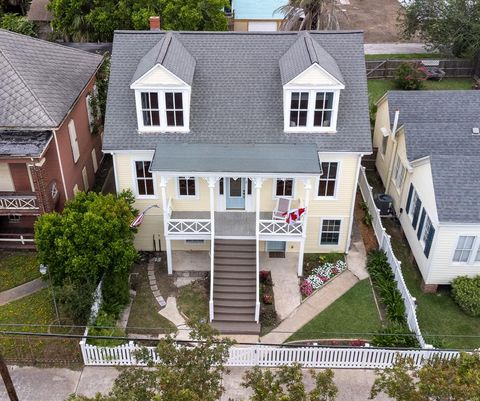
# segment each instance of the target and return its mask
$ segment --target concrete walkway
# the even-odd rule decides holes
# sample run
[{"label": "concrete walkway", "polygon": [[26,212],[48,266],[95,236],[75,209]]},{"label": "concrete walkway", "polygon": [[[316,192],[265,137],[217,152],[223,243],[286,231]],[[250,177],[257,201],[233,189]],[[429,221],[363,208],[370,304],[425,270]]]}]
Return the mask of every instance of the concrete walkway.
[{"label": "concrete walkway", "polygon": [[[110,390],[120,371],[113,367],[85,367],[81,370],[72,370],[64,368],[43,368],[10,366],[9,368],[19,399],[23,401],[65,401],[70,394],[82,394],[91,398],[98,392],[105,394]],[[375,378],[375,372],[371,370],[337,369],[334,372],[334,381],[338,388],[337,401],[366,401]],[[241,386],[242,378],[248,368],[232,367],[229,375],[225,376],[223,383],[226,391],[220,401],[235,400],[247,400],[250,392]],[[304,372],[306,387],[308,391],[314,386],[307,369]],[[3,384],[0,380],[0,401],[8,401]],[[387,397],[381,395],[374,400],[381,401],[389,401]]]},{"label": "concrete walkway", "polygon": [[39,278],[5,291],[0,292],[0,306],[7,304],[13,301],[17,300],[35,293],[49,286],[49,283],[45,281],[41,278]]}]

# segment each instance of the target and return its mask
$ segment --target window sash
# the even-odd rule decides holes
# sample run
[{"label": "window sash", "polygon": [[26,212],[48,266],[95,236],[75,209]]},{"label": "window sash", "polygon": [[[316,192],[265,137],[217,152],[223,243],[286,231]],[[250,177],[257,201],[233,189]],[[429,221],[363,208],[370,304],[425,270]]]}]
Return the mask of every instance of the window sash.
[{"label": "window sash", "polygon": [[[334,96],[334,92],[316,92],[314,109],[314,113],[313,126],[318,127],[330,127],[332,122]],[[325,123],[328,121],[328,124]]]},{"label": "window sash", "polygon": [[135,164],[136,170],[137,194],[140,196],[149,196],[154,195],[154,185],[153,174],[149,171],[150,165],[150,161],[136,161]]},{"label": "window sash", "polygon": [[290,100],[290,112],[289,123],[290,127],[307,127],[309,104],[309,92],[292,92]]},{"label": "window sash", "polygon": [[184,127],[183,97],[182,92],[165,92],[165,102],[166,120],[167,126],[172,127]]},{"label": "window sash", "polygon": [[417,209],[417,203],[419,202],[419,198],[417,193],[415,189],[414,188],[412,199],[410,205],[410,209],[408,212],[409,216],[413,223],[416,207]]},{"label": "window sash", "polygon": [[475,241],[476,236],[459,236],[456,249],[455,250],[453,260],[455,262],[460,262],[467,263],[470,259],[471,254],[473,250],[473,248]]},{"label": "window sash", "polygon": [[336,193],[336,181],[337,181],[339,162],[322,162],[322,174],[319,178],[319,182],[317,195],[320,197],[334,197]]},{"label": "window sash", "polygon": [[158,92],[141,92],[141,106],[143,122],[143,126],[161,126],[160,109]]},{"label": "window sash", "polygon": [[341,224],[341,220],[333,219],[326,219],[322,221],[320,237],[320,245],[338,245],[340,236]]},{"label": "window sash", "polygon": [[196,178],[180,177],[179,176],[178,181],[179,196],[185,197],[189,197],[196,196]]},{"label": "window sash", "polygon": [[279,197],[292,197],[293,195],[293,184],[294,180],[292,179],[277,179],[276,182],[276,196]]},{"label": "window sash", "polygon": [[305,129],[320,130],[324,129],[326,130],[335,128],[337,112],[339,92],[335,90],[331,91],[319,90],[296,90],[287,92],[286,102],[288,102],[286,106],[285,129],[292,129],[292,131],[304,131]]},{"label": "window sash", "polygon": [[423,243],[424,247],[427,242],[430,232],[430,231],[432,228],[432,223],[428,215],[426,213],[425,217],[423,231],[423,233],[421,241]]},{"label": "window sash", "polygon": [[397,154],[395,165],[393,177],[394,177],[394,182],[398,189],[399,188],[400,188],[402,184],[405,172],[405,168],[402,163],[399,156]]},{"label": "window sash", "polygon": [[381,153],[384,157],[386,154],[386,153],[388,142],[388,136],[383,136],[382,141]]}]

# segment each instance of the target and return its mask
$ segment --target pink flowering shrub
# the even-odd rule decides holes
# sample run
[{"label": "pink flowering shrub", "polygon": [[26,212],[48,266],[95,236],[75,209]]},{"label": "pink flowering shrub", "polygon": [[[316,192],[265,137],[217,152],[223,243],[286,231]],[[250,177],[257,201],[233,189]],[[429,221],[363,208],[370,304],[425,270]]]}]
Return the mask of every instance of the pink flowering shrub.
[{"label": "pink flowering shrub", "polygon": [[324,285],[331,279],[339,274],[344,271],[347,267],[345,262],[341,260],[334,263],[325,263],[316,268],[313,269],[311,274],[301,282],[300,289],[302,295],[306,297],[312,294],[316,290],[320,288]]},{"label": "pink flowering shrub", "polygon": [[300,286],[300,290],[303,296],[307,297],[313,293],[313,287],[311,282],[307,279],[303,280]]}]

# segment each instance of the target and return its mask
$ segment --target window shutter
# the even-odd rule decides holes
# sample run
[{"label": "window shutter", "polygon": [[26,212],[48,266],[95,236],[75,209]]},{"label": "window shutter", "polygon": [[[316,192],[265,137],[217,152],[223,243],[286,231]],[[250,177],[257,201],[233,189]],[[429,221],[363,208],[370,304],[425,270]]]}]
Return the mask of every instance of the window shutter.
[{"label": "window shutter", "polygon": [[417,233],[417,238],[420,239],[421,237],[423,227],[426,215],[425,209],[422,209],[422,212],[418,228]]},{"label": "window shutter", "polygon": [[413,194],[413,186],[411,183],[410,186],[409,191],[407,199],[406,208],[405,212],[409,214],[411,202]]},{"label": "window shutter", "polygon": [[68,127],[69,134],[72,151],[74,163],[78,161],[80,155],[76,131],[75,127],[74,120],[70,120]]},{"label": "window shutter", "polygon": [[422,204],[421,200],[418,197],[418,199],[415,206],[414,204],[415,209],[414,210],[414,214],[412,223],[414,230],[415,228],[416,230],[419,217]]},{"label": "window shutter", "polygon": [[435,230],[432,225],[431,227],[426,241],[424,252],[425,255],[428,259],[430,251],[433,239],[435,232]]}]

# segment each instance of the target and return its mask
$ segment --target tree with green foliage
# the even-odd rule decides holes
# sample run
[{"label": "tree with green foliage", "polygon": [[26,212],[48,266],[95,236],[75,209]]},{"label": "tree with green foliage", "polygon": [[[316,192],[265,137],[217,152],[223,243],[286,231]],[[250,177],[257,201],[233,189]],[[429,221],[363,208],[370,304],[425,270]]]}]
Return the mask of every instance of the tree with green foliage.
[{"label": "tree with green foliage", "polygon": [[97,134],[103,131],[108,89],[108,85],[110,72],[110,62],[111,58],[109,53],[104,55],[103,62],[96,75],[95,86],[96,89],[90,99],[90,108],[92,111],[93,116],[92,127],[92,133]]},{"label": "tree with green foliage", "polygon": [[333,381],[333,371],[329,369],[316,373],[313,369],[310,373],[315,384],[314,389],[307,393],[305,387],[303,374],[300,365],[296,364],[291,366],[283,366],[277,371],[256,367],[246,372],[241,386],[249,388],[253,391],[253,395],[249,400],[254,401],[335,401],[338,390]]},{"label": "tree with green foliage", "polygon": [[[39,262],[47,266],[54,286],[59,287],[59,297],[71,317],[78,322],[83,321],[93,299],[90,295],[103,276],[108,277],[108,296],[104,298],[104,305],[116,305],[125,301],[125,290],[128,295],[128,286],[118,281],[128,281],[128,272],[137,256],[133,243],[134,231],[129,225],[134,218],[133,197],[131,193],[125,192],[117,197],[111,194],[105,195],[92,192],[85,193],[80,192],[71,200],[66,203],[64,210],[60,213],[55,212],[42,215],[35,224],[35,238]],[[110,288],[113,282],[117,289]]]},{"label": "tree with green foliage", "polygon": [[228,21],[223,10],[230,5],[228,0],[78,0],[50,0],[49,7],[54,17],[52,24],[55,31],[65,39],[70,41],[112,41],[114,30],[123,29],[144,30],[149,28],[149,16],[161,15],[162,29],[168,30],[215,31],[227,30]]},{"label": "tree with green foliage", "polygon": [[71,396],[68,401],[152,401],[156,400],[169,401],[214,401],[219,400],[224,392],[224,388],[222,383],[223,375],[228,373],[228,369],[224,366],[229,356],[229,349],[233,343],[230,339],[218,339],[214,330],[207,324],[191,322],[192,330],[190,334],[193,343],[178,343],[170,336],[160,340],[156,350],[161,362],[153,363],[145,350],[139,352],[137,358],[148,362],[150,369],[136,368],[124,369],[115,381],[111,392],[107,395],[98,395],[94,398],[88,398],[80,396]]},{"label": "tree with green foliage", "polygon": [[401,21],[405,37],[410,38],[418,35],[433,49],[459,57],[473,57],[480,49],[480,0],[404,0],[403,4],[405,9],[401,17]]},{"label": "tree with green foliage", "polygon": [[478,352],[471,354],[461,353],[459,357],[448,361],[433,358],[420,368],[416,368],[411,358],[404,359],[399,358],[393,366],[382,371],[377,371],[377,377],[371,391],[370,399],[375,398],[378,394],[383,393],[397,401],[480,401],[480,357]]},{"label": "tree with green foliage", "polygon": [[24,16],[12,13],[6,13],[0,17],[0,28],[14,32],[33,37],[37,37],[36,26],[31,22]]}]

